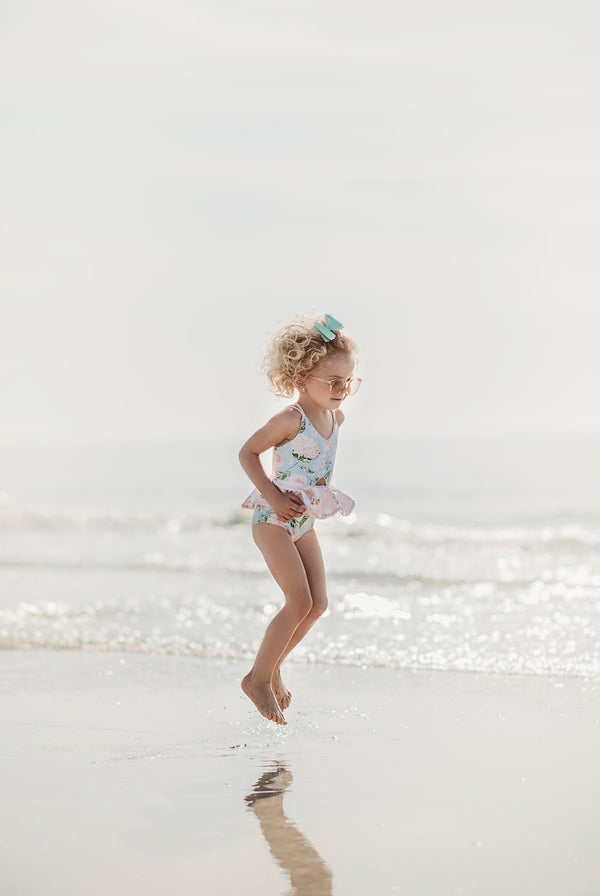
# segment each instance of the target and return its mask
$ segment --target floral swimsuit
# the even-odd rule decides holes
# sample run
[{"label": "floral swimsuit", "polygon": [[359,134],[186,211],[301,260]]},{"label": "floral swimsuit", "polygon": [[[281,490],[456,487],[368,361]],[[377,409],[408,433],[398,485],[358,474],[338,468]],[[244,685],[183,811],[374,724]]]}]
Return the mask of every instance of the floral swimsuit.
[{"label": "floral swimsuit", "polygon": [[254,509],[252,525],[263,522],[279,526],[287,530],[294,542],[313,528],[315,518],[326,518],[338,512],[345,516],[352,512],[356,503],[346,494],[330,486],[337,446],[338,426],[336,415],[332,411],[333,429],[329,438],[323,437],[310,421],[298,403],[292,406],[301,413],[301,421],[297,435],[290,441],[273,449],[273,463],[271,477],[275,485],[282,491],[291,491],[299,495],[306,508],[305,516],[294,518],[288,522],[279,518],[256,488],[243,503],[241,507]]}]

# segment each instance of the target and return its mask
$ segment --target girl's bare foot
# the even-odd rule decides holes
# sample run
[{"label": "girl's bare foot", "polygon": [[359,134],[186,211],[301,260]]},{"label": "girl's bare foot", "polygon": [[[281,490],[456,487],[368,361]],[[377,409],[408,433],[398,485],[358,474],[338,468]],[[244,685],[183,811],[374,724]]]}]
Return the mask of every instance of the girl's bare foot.
[{"label": "girl's bare foot", "polygon": [[257,708],[260,713],[266,718],[278,724],[285,725],[287,724],[276,699],[272,688],[269,683],[259,683],[252,679],[252,673],[248,673],[242,681],[241,686],[245,694],[250,698]]},{"label": "girl's bare foot", "polygon": [[281,678],[280,670],[276,669],[273,673],[271,683],[273,692],[278,703],[282,710],[287,709],[290,705],[292,696],[291,693],[284,685]]}]

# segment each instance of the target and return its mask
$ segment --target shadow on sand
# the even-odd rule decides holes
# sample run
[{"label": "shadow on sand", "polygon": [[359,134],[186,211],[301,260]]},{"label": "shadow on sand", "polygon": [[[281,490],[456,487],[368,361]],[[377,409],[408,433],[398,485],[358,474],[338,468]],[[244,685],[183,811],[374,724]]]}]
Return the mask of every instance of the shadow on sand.
[{"label": "shadow on sand", "polygon": [[283,763],[279,763],[261,775],[250,794],[245,797],[245,801],[258,819],[263,834],[271,852],[277,862],[289,875],[294,896],[331,896],[332,892],[333,875],[329,867],[296,825],[285,816],[283,809],[283,797],[293,780],[289,767]]}]

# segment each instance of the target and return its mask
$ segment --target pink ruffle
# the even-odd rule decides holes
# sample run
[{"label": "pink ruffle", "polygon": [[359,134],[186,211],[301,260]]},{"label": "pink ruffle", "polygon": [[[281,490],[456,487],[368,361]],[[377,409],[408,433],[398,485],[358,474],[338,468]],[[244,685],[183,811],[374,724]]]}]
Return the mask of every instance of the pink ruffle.
[{"label": "pink ruffle", "polygon": [[[294,492],[300,496],[304,503],[307,514],[319,519],[324,519],[332,516],[339,512],[344,516],[348,516],[354,509],[355,503],[353,499],[339,490],[330,486],[303,485],[275,479],[274,484],[282,491]],[[243,503],[242,507],[250,509],[257,507],[270,506],[259,491],[255,489]]]}]

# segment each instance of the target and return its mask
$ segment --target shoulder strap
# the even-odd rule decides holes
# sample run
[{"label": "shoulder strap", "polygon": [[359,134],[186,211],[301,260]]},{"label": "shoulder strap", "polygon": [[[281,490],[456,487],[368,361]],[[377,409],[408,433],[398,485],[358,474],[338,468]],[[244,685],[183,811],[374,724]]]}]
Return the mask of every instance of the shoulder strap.
[{"label": "shoulder strap", "polygon": [[289,406],[291,407],[289,408],[298,410],[301,414],[302,418],[306,417],[302,408],[299,403],[295,403]]}]

